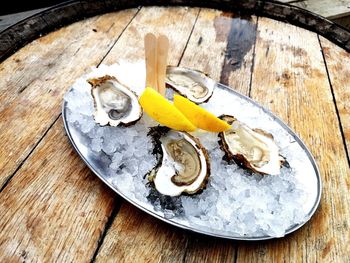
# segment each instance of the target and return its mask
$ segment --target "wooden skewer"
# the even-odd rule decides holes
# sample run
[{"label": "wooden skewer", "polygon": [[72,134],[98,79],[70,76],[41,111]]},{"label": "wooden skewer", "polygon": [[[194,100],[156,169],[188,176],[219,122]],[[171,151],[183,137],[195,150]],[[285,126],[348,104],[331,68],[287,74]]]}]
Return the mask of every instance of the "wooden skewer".
[{"label": "wooden skewer", "polygon": [[165,82],[167,64],[168,51],[169,47],[169,42],[168,38],[164,35],[160,35],[158,38],[157,47],[157,84],[159,93],[163,96],[165,96],[165,89],[166,91]]},{"label": "wooden skewer", "polygon": [[157,39],[155,35],[151,33],[147,33],[149,34],[146,34],[144,40],[145,52],[146,72],[146,86],[154,88],[156,90],[158,90],[157,73]]}]

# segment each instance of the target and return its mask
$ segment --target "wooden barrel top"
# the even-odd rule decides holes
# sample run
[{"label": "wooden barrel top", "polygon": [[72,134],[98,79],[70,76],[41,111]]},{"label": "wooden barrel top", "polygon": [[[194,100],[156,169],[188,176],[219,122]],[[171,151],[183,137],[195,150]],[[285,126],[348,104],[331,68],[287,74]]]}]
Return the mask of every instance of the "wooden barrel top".
[{"label": "wooden barrel top", "polygon": [[[227,12],[201,7],[138,7],[95,16],[69,25],[36,39],[10,55],[14,50],[37,36],[38,32],[30,34],[25,28],[22,34],[29,34],[16,46],[2,46],[2,62],[0,66],[0,213],[0,262],[259,262],[350,262],[350,170],[349,166],[350,128],[350,53],[344,49],[348,43],[328,36],[335,44],[319,34],[285,22],[263,16],[262,12],[251,15],[241,6],[242,12]],[[283,238],[260,242],[239,242],[198,235],[169,225],[148,215],[134,207],[115,194],[87,168],[71,146],[64,131],[61,113],[63,95],[76,79],[100,64],[112,64],[121,59],[133,61],[143,58],[143,35],[149,31],[167,34],[171,41],[170,64],[195,68],[206,72],[215,79],[258,101],[291,126],[311,150],[319,166],[323,182],[323,193],[320,207],[310,221],[299,230]],[[91,4],[87,17],[97,12]],[[57,21],[53,12],[44,19]],[[44,14],[33,20],[38,26]],[[11,40],[1,39],[2,43],[15,43]],[[68,15],[65,21],[72,22]],[[83,4],[90,1],[78,1]]]}]

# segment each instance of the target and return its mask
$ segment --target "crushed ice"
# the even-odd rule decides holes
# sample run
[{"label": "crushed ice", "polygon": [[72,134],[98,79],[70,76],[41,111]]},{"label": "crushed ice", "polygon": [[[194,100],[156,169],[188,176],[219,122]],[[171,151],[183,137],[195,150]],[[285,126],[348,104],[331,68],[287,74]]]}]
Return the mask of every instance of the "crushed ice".
[{"label": "crushed ice", "polygon": [[[180,217],[193,225],[246,237],[267,236],[279,237],[284,235],[286,230],[294,224],[305,221],[305,212],[302,207],[306,199],[306,194],[303,183],[294,175],[301,172],[300,168],[303,158],[301,150],[293,146],[294,139],[259,108],[253,107],[247,102],[231,95],[228,91],[216,88],[212,97],[203,107],[218,115],[225,113],[233,115],[250,126],[264,129],[272,133],[292,168],[283,168],[280,176],[263,176],[249,173],[234,164],[229,164],[222,160],[224,153],[219,149],[217,133],[195,132],[193,136],[198,137],[210,154],[211,166],[211,175],[207,187],[201,194],[174,198],[162,196],[148,186],[145,176],[158,162],[152,153],[153,145],[147,134],[149,127],[158,125],[145,114],[136,124],[130,127],[101,127],[95,123],[92,116],[93,110],[93,102],[90,93],[90,86],[85,80],[89,78],[102,76],[107,74],[116,76],[120,81],[133,89],[137,94],[141,94],[144,84],[145,75],[143,62],[135,64],[126,63],[109,66],[102,65],[97,69],[93,69],[91,73],[77,80],[65,97],[67,104],[67,118],[69,123],[77,128],[84,136],[90,150],[101,155],[108,166],[111,182],[123,194],[134,200],[151,203],[155,211],[161,212],[165,218]],[[135,72],[139,72],[139,78],[135,77]],[[312,168],[303,167],[305,172]],[[172,92],[168,91],[166,96],[171,96]]]}]

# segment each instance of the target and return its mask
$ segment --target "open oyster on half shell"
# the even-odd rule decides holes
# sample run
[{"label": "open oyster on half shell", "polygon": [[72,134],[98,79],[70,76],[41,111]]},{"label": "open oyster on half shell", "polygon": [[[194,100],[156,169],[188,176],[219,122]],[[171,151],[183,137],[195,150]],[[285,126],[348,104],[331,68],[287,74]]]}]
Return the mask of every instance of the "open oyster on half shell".
[{"label": "open oyster on half shell", "polygon": [[93,115],[96,122],[102,126],[106,125],[115,126],[122,125],[127,126],[133,124],[142,117],[142,109],[138,101],[136,94],[127,87],[122,84],[114,77],[106,75],[107,76],[87,80],[91,85],[91,92],[94,102],[95,111]]},{"label": "open oyster on half shell", "polygon": [[167,86],[173,89],[180,94],[193,102],[197,104],[203,103],[209,100],[213,93],[215,85],[216,85],[215,81],[209,78],[203,73],[199,71],[194,70],[180,67],[168,66],[166,74],[166,82]]},{"label": "open oyster on half shell", "polygon": [[151,128],[149,135],[152,136],[154,144],[155,144],[154,153],[159,156],[159,162],[148,175],[148,180],[154,184],[154,186],[159,193],[169,196],[180,196],[182,193],[193,194],[197,193],[205,188],[210,172],[210,167],[209,158],[206,149],[200,144],[199,140],[187,133],[173,130],[159,126]]},{"label": "open oyster on half shell", "polygon": [[234,160],[239,165],[261,174],[265,174],[276,175],[280,174],[280,169],[285,160],[279,153],[279,149],[274,140],[272,135],[260,129],[252,129],[232,116],[224,115],[219,118],[229,123],[231,127],[229,130],[219,133],[220,141],[219,141],[221,148],[225,151],[226,155],[225,157],[229,160]]}]

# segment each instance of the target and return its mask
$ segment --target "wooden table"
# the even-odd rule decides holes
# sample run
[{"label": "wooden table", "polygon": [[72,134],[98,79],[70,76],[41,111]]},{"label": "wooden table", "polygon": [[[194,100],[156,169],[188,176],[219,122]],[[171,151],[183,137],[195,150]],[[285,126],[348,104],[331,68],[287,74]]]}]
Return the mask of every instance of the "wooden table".
[{"label": "wooden table", "polygon": [[[71,24],[27,44],[0,64],[0,190],[0,262],[259,262],[350,262],[350,207],[349,203],[350,173],[349,165],[350,133],[350,53],[318,34],[290,24],[261,16],[240,15],[207,8],[155,7],[142,7],[100,15]],[[165,33],[171,40],[170,64],[192,67],[207,72],[214,78],[253,98],[279,116],[298,133],[313,153],[319,166],[324,184],[321,205],[310,221],[299,230],[283,238],[261,242],[239,242],[197,235],[168,225],[135,208],[109,189],[87,168],[71,146],[63,128],[61,109],[63,95],[76,79],[100,64],[112,64],[121,59],[136,60],[143,58],[143,36],[148,31]]]}]

